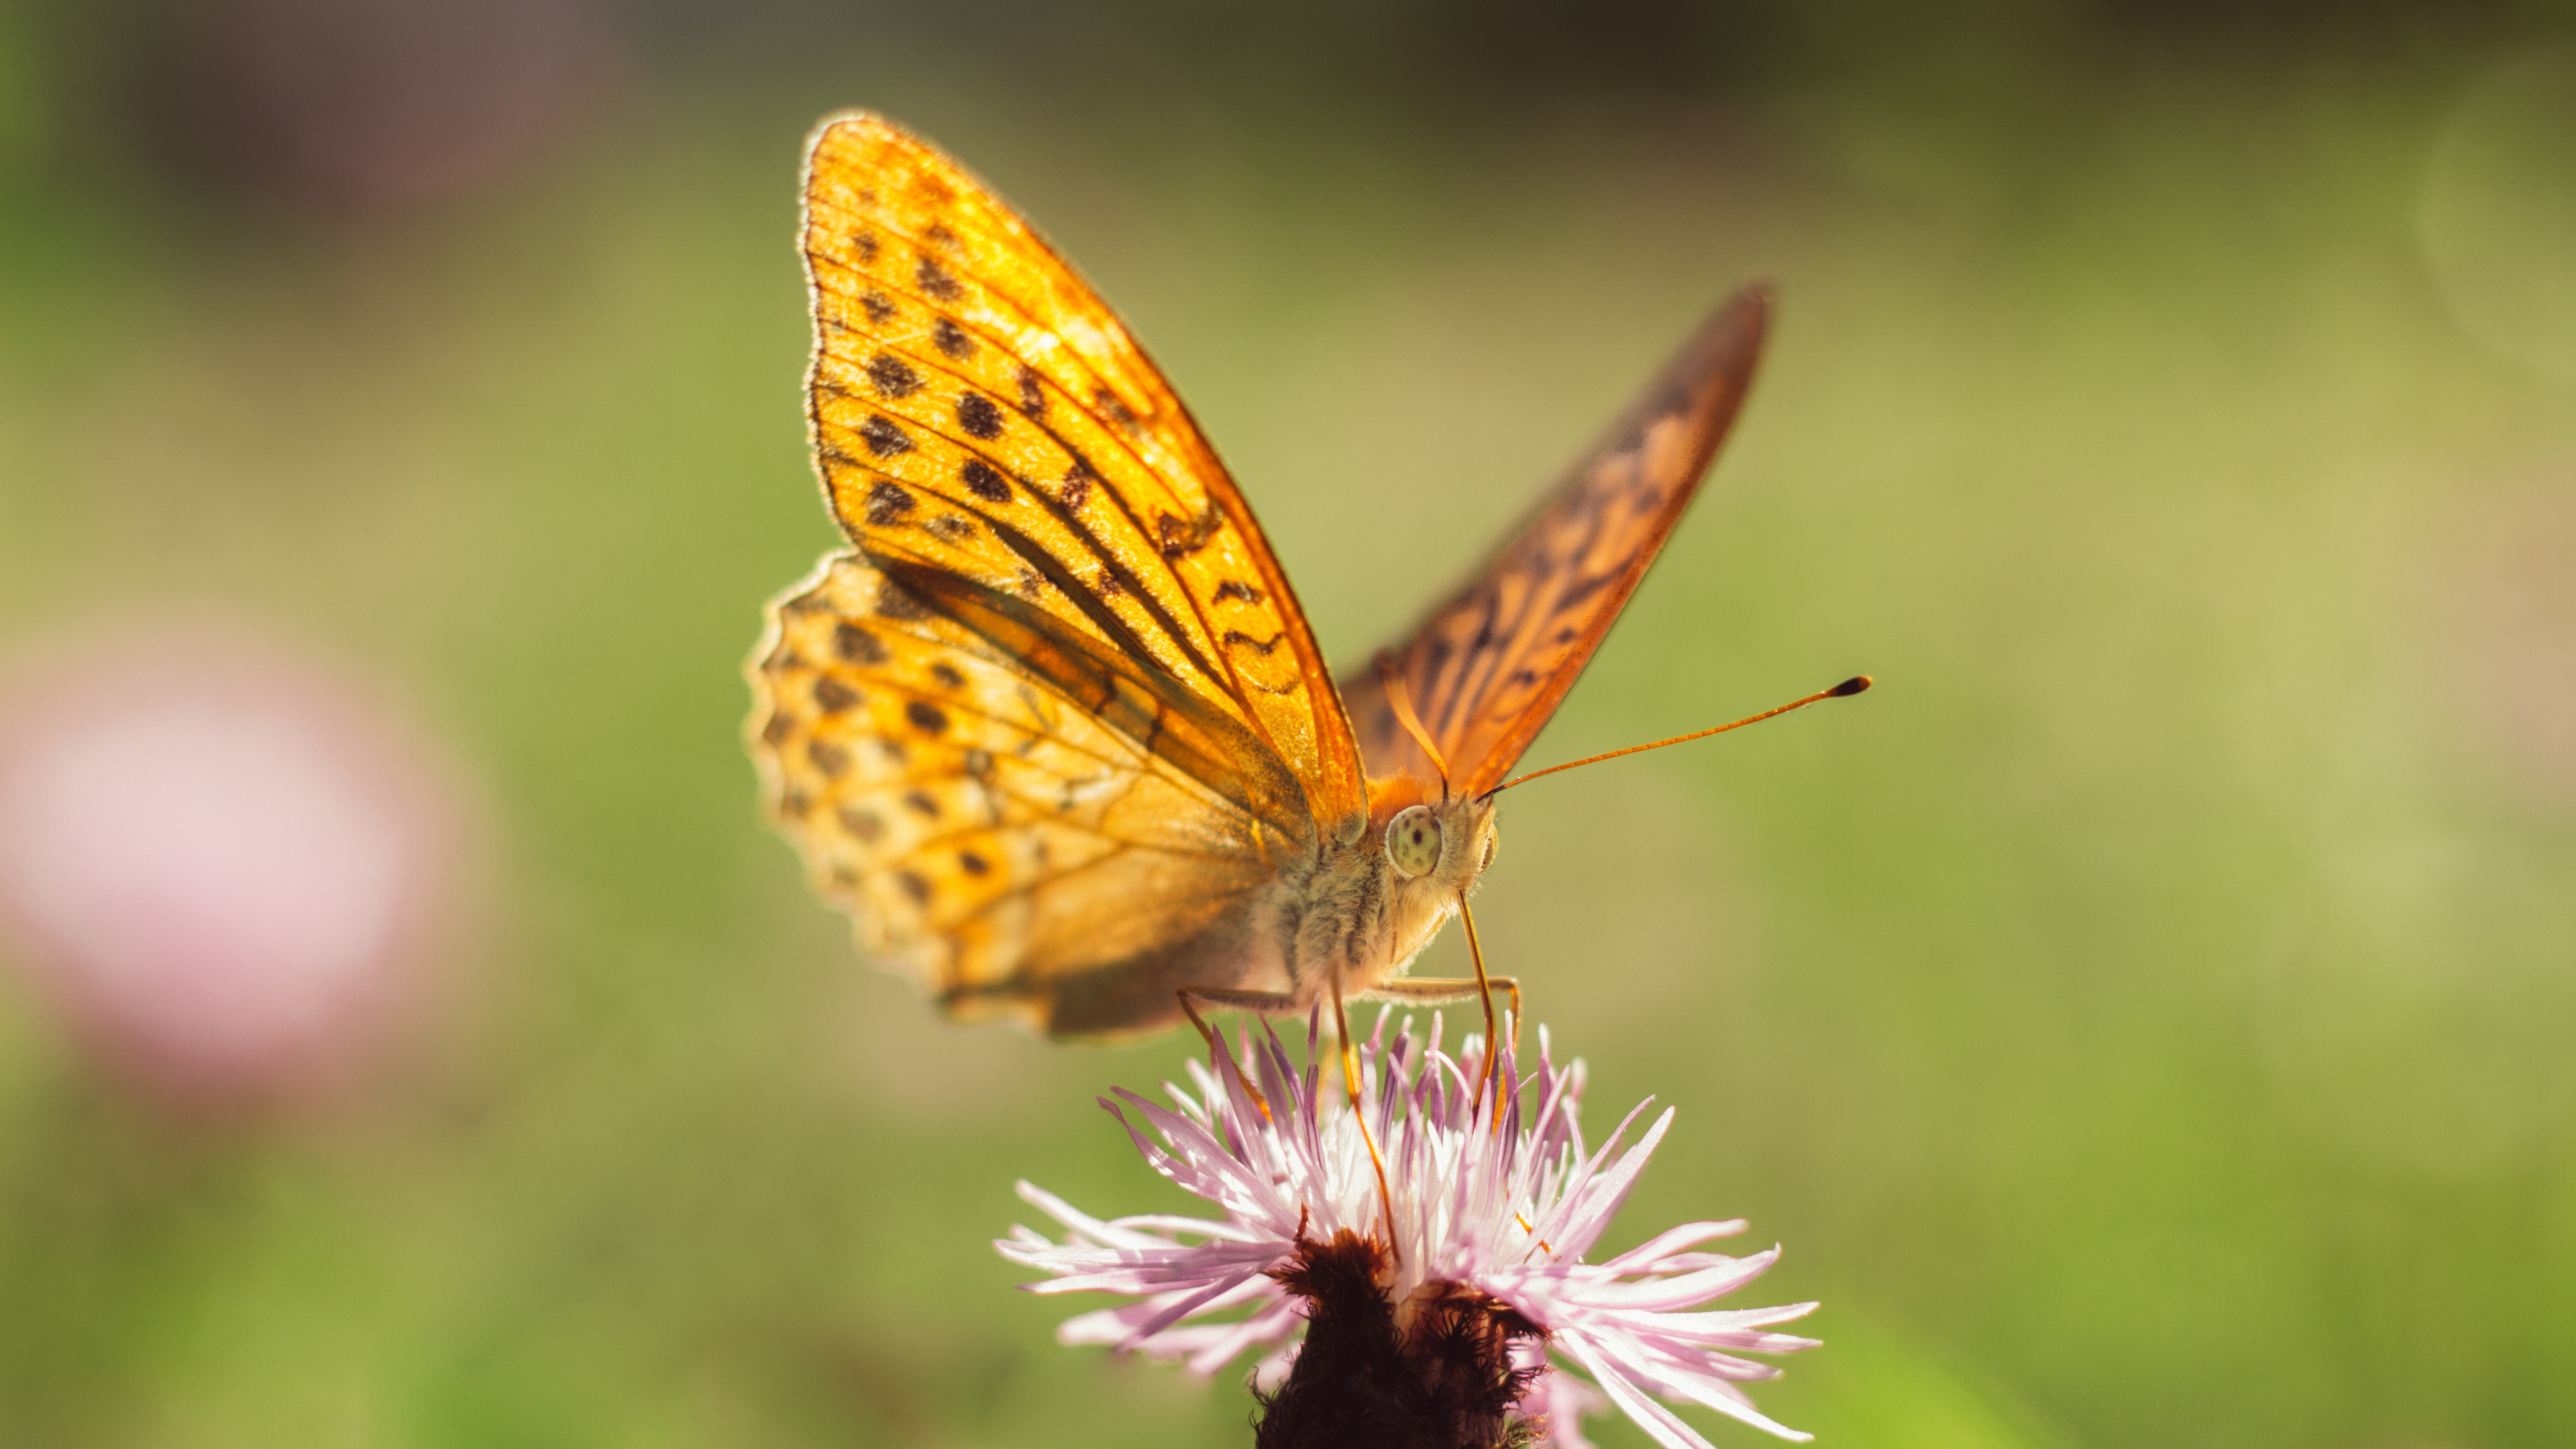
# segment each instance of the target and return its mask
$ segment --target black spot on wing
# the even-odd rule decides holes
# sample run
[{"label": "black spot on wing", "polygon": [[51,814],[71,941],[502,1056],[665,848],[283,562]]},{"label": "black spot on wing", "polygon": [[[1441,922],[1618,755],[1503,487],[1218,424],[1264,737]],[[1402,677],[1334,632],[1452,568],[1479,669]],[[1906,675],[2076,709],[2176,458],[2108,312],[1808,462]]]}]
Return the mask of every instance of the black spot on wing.
[{"label": "black spot on wing", "polygon": [[1117,394],[1105,385],[1094,387],[1092,399],[1095,406],[1103,415],[1122,428],[1132,430],[1138,422],[1137,415]]},{"label": "black spot on wing", "polygon": [[824,676],[816,679],[811,692],[816,705],[827,715],[845,712],[863,702],[860,693],[841,680],[830,676]]},{"label": "black spot on wing", "polygon": [[931,518],[926,526],[933,536],[953,545],[962,545],[974,536],[975,528],[971,520],[960,514],[943,514]]},{"label": "black spot on wing", "polygon": [[937,319],[933,329],[933,343],[942,354],[954,360],[963,360],[972,356],[977,349],[977,342],[951,319],[944,317]]},{"label": "black spot on wing", "polygon": [[916,813],[930,819],[938,819],[941,813],[937,800],[925,790],[916,788],[906,792],[902,798],[904,804]]},{"label": "black spot on wing", "polygon": [[1266,657],[1274,651],[1284,637],[1284,630],[1274,633],[1270,638],[1263,640],[1239,630],[1229,630],[1224,634],[1221,642],[1228,647],[1242,647]]},{"label": "black spot on wing", "polygon": [[882,664],[888,657],[886,646],[875,635],[856,623],[844,621],[837,624],[834,633],[834,648],[841,658],[854,664],[865,665]]},{"label": "black spot on wing", "polygon": [[978,439],[989,440],[999,436],[1004,425],[1001,410],[988,398],[979,393],[969,392],[960,397],[956,412],[959,424],[968,434]]},{"label": "black spot on wing", "polygon": [[884,836],[885,826],[881,818],[864,808],[845,805],[838,810],[837,817],[844,830],[862,843],[874,844]]},{"label": "black spot on wing", "polygon": [[774,747],[781,745],[794,734],[797,726],[794,719],[783,712],[774,712],[763,726],[762,737],[765,742]]},{"label": "black spot on wing", "polygon": [[879,326],[883,326],[893,319],[897,311],[897,306],[891,298],[879,290],[869,289],[861,295],[860,302],[870,321]]},{"label": "black spot on wing", "polygon": [[918,259],[915,271],[915,281],[924,294],[944,302],[953,302],[963,295],[963,287],[933,258],[925,254]]},{"label": "black spot on wing", "polygon": [[1199,551],[1213,538],[1219,525],[1219,516],[1213,506],[1194,520],[1186,520],[1167,511],[1159,513],[1156,526],[1162,555],[1168,559],[1177,559]]},{"label": "black spot on wing", "polygon": [[1580,580],[1565,590],[1552,605],[1551,613],[1561,613],[1581,605],[1603,589],[1617,582],[1625,571],[1612,571]]},{"label": "black spot on wing", "polygon": [[872,453],[879,457],[891,457],[909,453],[915,446],[898,424],[880,414],[872,414],[860,427],[861,435]]},{"label": "black spot on wing", "polygon": [[939,706],[923,700],[914,700],[907,703],[905,710],[906,718],[912,725],[926,733],[935,734],[943,733],[949,726],[948,715]]},{"label": "black spot on wing", "polygon": [[933,663],[931,670],[932,677],[940,686],[952,690],[961,689],[965,683],[965,677],[955,666],[945,661]]},{"label": "black spot on wing", "polygon": [[866,502],[865,517],[869,525],[881,527],[891,526],[913,511],[915,502],[910,493],[898,485],[880,480],[871,486]]},{"label": "black spot on wing", "polygon": [[1067,508],[1079,508],[1087,498],[1090,488],[1101,479],[1085,455],[1076,450],[1062,480],[1061,499]]},{"label": "black spot on wing", "polygon": [[856,233],[852,241],[853,251],[863,265],[875,262],[880,253],[881,245],[879,238],[871,231],[863,229]]},{"label": "black spot on wing", "polygon": [[918,372],[905,362],[889,353],[880,351],[867,364],[866,371],[872,383],[882,396],[900,399],[918,391],[923,383]]},{"label": "black spot on wing", "polygon": [[969,875],[980,877],[987,875],[991,869],[990,863],[981,855],[971,850],[960,851],[958,860],[961,868]]},{"label": "black spot on wing", "polygon": [[1214,602],[1237,600],[1250,604],[1259,604],[1265,596],[1264,591],[1254,585],[1238,580],[1228,579],[1220,582],[1213,595]]},{"label": "black spot on wing", "polygon": [[889,582],[881,586],[876,603],[876,613],[881,617],[904,622],[915,622],[931,617],[931,611],[913,595]]},{"label": "black spot on wing", "polygon": [[895,881],[916,905],[927,905],[933,891],[930,883],[918,873],[909,869],[895,872]]},{"label": "black spot on wing", "polygon": [[1019,407],[1022,412],[1032,418],[1040,417],[1045,411],[1045,398],[1040,379],[1033,369],[1023,365],[1019,368],[1017,378]]},{"label": "black spot on wing", "polygon": [[1001,473],[980,459],[970,458],[964,463],[961,473],[962,480],[968,491],[976,497],[987,502],[999,503],[1009,501],[1012,495],[1008,482]]},{"label": "black spot on wing", "polygon": [[809,761],[827,778],[837,778],[848,770],[850,762],[847,750],[838,744],[822,740],[813,740],[808,743],[807,750]]}]

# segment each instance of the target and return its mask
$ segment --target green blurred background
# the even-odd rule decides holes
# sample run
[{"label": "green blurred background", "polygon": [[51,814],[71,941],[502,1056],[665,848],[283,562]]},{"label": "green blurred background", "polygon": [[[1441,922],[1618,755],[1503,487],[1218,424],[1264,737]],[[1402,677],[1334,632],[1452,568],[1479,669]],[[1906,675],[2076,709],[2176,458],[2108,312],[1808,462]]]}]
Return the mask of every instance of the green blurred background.
[{"label": "green blurred background", "polygon": [[1748,272],[1779,280],[1777,344],[1714,481],[1531,762],[1700,727],[1867,669],[1868,698],[1518,793],[1479,910],[1495,959],[1592,1071],[1596,1122],[1654,1092],[1682,1115],[1614,1240],[1739,1212],[1788,1256],[1744,1302],[1821,1297],[1824,1338],[1761,1403],[1837,1445],[2449,1449],[2576,1443],[2576,201],[2576,11],[2526,5],[1774,4],[1017,5],[241,3],[0,6],[0,645],[109,615],[264,619],[407,698],[479,782],[497,891],[468,1001],[421,1063],[330,1109],[207,1121],[104,1078],[25,990],[0,994],[0,1443],[40,1447],[1245,1444],[1242,1388],[1051,1343],[1068,1301],[1027,1298],[991,1250],[1024,1175],[1104,1213],[1169,1204],[1091,1098],[1176,1072],[1182,1044],[1079,1050],[942,1022],[854,953],[759,819],[737,732],[759,606],[834,541],[802,450],[803,294],[792,245],[799,138],[831,107],[887,110],[986,174],[1088,271],[1161,359],[1243,481],[1338,660],[1403,625],[1593,432],[1702,309]]}]

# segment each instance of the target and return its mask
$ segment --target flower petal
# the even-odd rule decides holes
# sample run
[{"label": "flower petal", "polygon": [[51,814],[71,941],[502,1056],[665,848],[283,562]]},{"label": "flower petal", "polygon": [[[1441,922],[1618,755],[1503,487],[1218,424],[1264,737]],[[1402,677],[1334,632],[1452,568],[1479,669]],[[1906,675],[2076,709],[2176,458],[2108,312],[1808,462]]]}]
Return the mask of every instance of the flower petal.
[{"label": "flower petal", "polygon": [[1749,1226],[1745,1219],[1737,1219],[1686,1224],[1666,1231],[1638,1247],[1605,1261],[1601,1266],[1622,1271],[1649,1271],[1648,1265],[1705,1241],[1740,1234]]}]

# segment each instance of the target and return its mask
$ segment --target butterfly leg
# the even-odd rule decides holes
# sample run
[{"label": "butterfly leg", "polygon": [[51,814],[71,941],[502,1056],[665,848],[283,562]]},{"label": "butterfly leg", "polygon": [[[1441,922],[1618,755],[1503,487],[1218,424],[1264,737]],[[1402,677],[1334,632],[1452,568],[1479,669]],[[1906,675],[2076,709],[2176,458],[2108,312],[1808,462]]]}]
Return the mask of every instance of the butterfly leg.
[{"label": "butterfly leg", "polygon": [[1504,993],[1509,1003],[1506,1009],[1512,1020],[1512,1035],[1516,1041],[1521,1009],[1521,990],[1516,978],[1496,975],[1479,981],[1465,978],[1393,978],[1355,996],[1354,1000],[1388,1002],[1417,1006],[1438,1006],[1486,999],[1487,989]]},{"label": "butterfly leg", "polygon": [[1187,986],[1178,989],[1176,995],[1189,1020],[1211,1047],[1221,1046],[1220,1038],[1199,1012],[1196,1003],[1203,1003],[1213,1008],[1245,1010],[1265,1015],[1279,1015],[1294,1011],[1299,1003],[1291,993],[1215,987]]},{"label": "butterfly leg", "polygon": [[1400,1255],[1391,1198],[1384,1167],[1367,1121],[1356,1050],[1349,1029],[1340,972],[1337,967],[1331,976],[1331,995],[1336,1028],[1340,1043],[1346,1090],[1377,1178],[1390,1253]]},{"label": "butterfly leg", "polygon": [[[1484,1006],[1484,1079],[1475,1088],[1480,1097],[1494,1082],[1494,1065],[1500,1052],[1494,1052],[1494,993],[1504,993],[1512,1002],[1512,1052],[1520,1052],[1520,981],[1515,977],[1490,977],[1479,970],[1474,981],[1461,977],[1392,977],[1360,993],[1360,1000],[1400,1000],[1408,1006],[1448,1006],[1461,1000],[1474,1000]],[[1502,1122],[1502,1111],[1497,1103],[1493,1122]]]},{"label": "butterfly leg", "polygon": [[1488,990],[1503,992],[1509,1003],[1506,1009],[1516,1019],[1520,1010],[1520,987],[1516,978],[1493,975],[1482,979],[1396,977],[1355,995],[1352,1000],[1367,1002],[1391,1002],[1417,1006],[1434,1006],[1476,1001]]},{"label": "butterfly leg", "polygon": [[[1485,1020],[1486,1065],[1484,1086],[1492,1086],[1499,1054],[1497,1047],[1501,1037],[1496,1033],[1489,977],[1484,964],[1480,941],[1466,893],[1462,887],[1458,895],[1458,904],[1478,985],[1478,993]],[[1514,1036],[1512,1046],[1516,1055],[1519,1019],[1517,986],[1515,982],[1512,1013]],[[1495,1120],[1498,1128],[1501,1120],[1500,1099],[1498,1094],[1495,1099]]]},{"label": "butterfly leg", "polygon": [[[1297,1003],[1292,994],[1231,988],[1189,986],[1180,988],[1175,992],[1184,1012],[1211,1050],[1223,1051],[1222,1039],[1200,1013],[1196,1003],[1201,1002],[1218,1009],[1239,1009],[1267,1015],[1283,1014],[1294,1010]],[[1270,1115],[1269,1103],[1247,1078],[1244,1086],[1266,1118]]]}]

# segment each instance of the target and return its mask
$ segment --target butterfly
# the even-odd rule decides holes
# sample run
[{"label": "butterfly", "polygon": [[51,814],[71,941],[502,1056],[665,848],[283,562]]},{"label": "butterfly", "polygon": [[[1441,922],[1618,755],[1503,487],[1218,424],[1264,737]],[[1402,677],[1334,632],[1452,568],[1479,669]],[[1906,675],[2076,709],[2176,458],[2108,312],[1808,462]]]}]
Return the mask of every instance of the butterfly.
[{"label": "butterfly", "polygon": [[813,454],[829,505],[850,544],[774,602],[748,674],[756,698],[748,734],[775,820],[800,850],[817,891],[850,911],[867,952],[907,968],[954,1017],[1022,1019],[1060,1037],[1113,1037],[1175,1024],[1198,1004],[1286,1013],[1351,999],[1458,1002],[1517,985],[1496,976],[1444,982],[1405,975],[1495,858],[1495,792],[1569,690],[1678,522],[1743,401],[1773,306],[1767,287],[1741,289],[1691,333],[1633,404],[1463,587],[1367,669],[1333,674],[1249,505],[1167,381],[1091,287],[991,190],[934,147],[875,114],[830,116],[810,136],[803,175],[802,247],[815,331],[806,397]]}]

